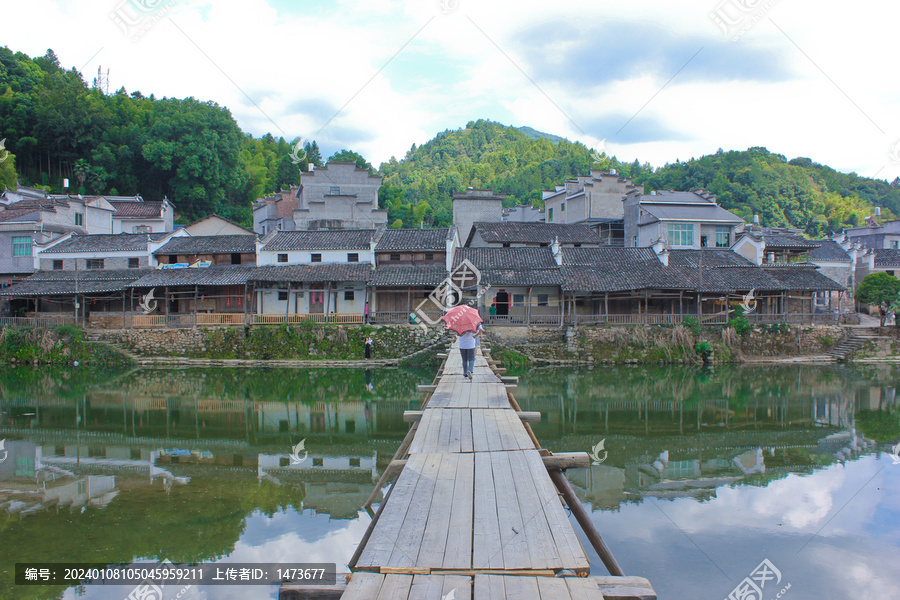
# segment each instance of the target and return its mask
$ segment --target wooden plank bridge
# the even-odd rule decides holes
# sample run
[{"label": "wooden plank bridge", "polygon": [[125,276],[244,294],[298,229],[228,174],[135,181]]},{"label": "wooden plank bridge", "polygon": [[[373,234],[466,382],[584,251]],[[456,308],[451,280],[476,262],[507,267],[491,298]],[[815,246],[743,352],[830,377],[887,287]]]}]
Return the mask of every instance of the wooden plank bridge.
[{"label": "wooden plank bridge", "polygon": [[[309,597],[349,600],[469,600],[520,599],[551,600],[656,599],[656,595],[646,578],[625,577],[559,469],[590,464],[587,453],[552,454],[541,448],[528,423],[537,414],[521,412],[509,386],[489,356],[478,351],[472,381],[463,376],[461,359],[455,343],[432,386],[421,386],[428,395],[421,411],[409,411],[405,418],[414,423],[372,495],[369,504],[392,475],[400,473],[378,508],[349,565],[352,572],[348,584],[335,586],[333,595],[303,596],[298,585],[292,595],[290,583],[282,587],[282,600]],[[591,578],[588,558],[565,512],[561,494],[612,576]]]}]

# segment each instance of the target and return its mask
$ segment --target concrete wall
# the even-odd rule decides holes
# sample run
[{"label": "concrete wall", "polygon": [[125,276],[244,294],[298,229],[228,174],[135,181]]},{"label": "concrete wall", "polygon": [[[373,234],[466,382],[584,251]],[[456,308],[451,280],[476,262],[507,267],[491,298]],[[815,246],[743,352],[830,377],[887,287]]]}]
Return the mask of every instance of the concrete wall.
[{"label": "concrete wall", "polygon": [[0,231],[0,274],[21,274],[25,275],[30,274],[34,271],[34,260],[31,254],[26,256],[16,257],[12,256],[13,242],[13,237],[27,237],[32,239],[32,245],[34,240],[32,231]]},{"label": "concrete wall", "polygon": [[371,175],[364,169],[357,169],[354,163],[332,163],[308,173],[301,173],[301,191],[297,209],[293,211],[293,218],[296,229],[322,228],[322,222],[340,221],[338,226],[344,228],[372,228],[387,223],[387,209],[378,209],[378,190],[381,184],[381,176]]},{"label": "concrete wall", "polygon": [[[267,251],[259,251],[258,264],[262,266],[273,265],[285,265],[312,264],[311,259],[311,254],[322,254],[322,263],[348,263],[348,254],[353,253],[358,254],[359,262],[372,264],[374,260],[374,252],[369,248],[364,249],[316,250]],[[287,262],[278,262],[278,254],[288,254]]]},{"label": "concrete wall", "polygon": [[[313,311],[313,303],[317,304],[322,309],[315,312],[324,312],[327,305],[329,313],[364,313],[366,297],[366,285],[362,282],[337,282],[329,292],[324,289],[310,289],[309,284],[304,284],[302,288],[292,287],[289,292],[287,286],[278,286],[257,290],[257,313],[262,314],[307,314]],[[354,298],[350,301],[345,298],[347,291],[353,291]],[[288,292],[287,300],[278,299]],[[330,300],[326,297],[325,293],[330,293]]]},{"label": "concrete wall", "polygon": [[453,221],[459,232],[460,240],[463,246],[470,233],[474,222],[502,222],[502,197],[486,196],[481,198],[465,197],[454,197],[453,202]]},{"label": "concrete wall", "polygon": [[[59,254],[57,255],[51,254],[42,254],[39,258],[40,270],[53,270],[53,264],[54,260],[63,260],[63,270],[71,271],[76,269],[80,271],[87,270],[87,260],[95,257],[91,256],[81,256],[75,257],[71,255]],[[138,258],[139,264],[139,268],[151,268],[149,256],[145,253],[141,255],[135,254],[116,253],[116,255],[109,254],[97,255],[96,258],[102,258],[104,262],[103,270],[129,269],[129,258]]]}]

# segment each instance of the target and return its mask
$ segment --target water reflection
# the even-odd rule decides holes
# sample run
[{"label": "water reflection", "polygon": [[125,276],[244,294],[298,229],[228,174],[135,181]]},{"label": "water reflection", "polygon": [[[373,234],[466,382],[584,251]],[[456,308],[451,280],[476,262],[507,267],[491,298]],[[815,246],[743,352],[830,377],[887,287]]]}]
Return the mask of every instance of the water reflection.
[{"label": "water reflection", "polygon": [[[8,369],[0,374],[0,432],[8,456],[0,465],[0,577],[22,561],[116,562],[137,559],[268,561],[308,560],[345,564],[369,521],[361,507],[408,429],[402,413],[421,405],[416,385],[429,382],[434,373],[399,370],[146,369],[121,372],[78,369]],[[532,426],[545,447],[555,451],[588,451],[604,441],[603,463],[566,473],[583,499],[595,508],[595,517],[627,571],[649,576],[662,596],[690,598],[667,585],[674,572],[690,568],[706,573],[710,560],[685,553],[683,565],[670,556],[649,557],[647,544],[679,549],[682,535],[744,535],[740,519],[718,513],[723,502],[749,510],[792,498],[781,515],[765,511],[759,522],[775,519],[798,528],[813,528],[830,518],[836,504],[822,503],[821,490],[849,499],[856,490],[844,488],[871,475],[866,456],[876,460],[890,445],[893,421],[880,417],[897,408],[895,367],[848,368],[830,367],[537,369],[522,374],[516,396],[524,410],[541,411],[543,421]],[[795,476],[824,482],[807,498]],[[878,520],[857,524],[856,535],[883,530]],[[14,598],[48,597],[37,588],[18,588]],[[751,553],[734,573],[748,571],[763,559]],[[104,598],[101,588],[85,588],[85,597]],[[674,537],[666,528],[674,523],[685,529]],[[835,469],[847,469],[846,483],[837,477]]]}]

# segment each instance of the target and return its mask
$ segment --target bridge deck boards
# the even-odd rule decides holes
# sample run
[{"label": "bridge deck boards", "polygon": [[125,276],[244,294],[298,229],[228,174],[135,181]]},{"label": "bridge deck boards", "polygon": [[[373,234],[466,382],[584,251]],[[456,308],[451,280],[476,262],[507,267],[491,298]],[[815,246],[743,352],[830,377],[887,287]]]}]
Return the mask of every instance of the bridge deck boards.
[{"label": "bridge deck boards", "polygon": [[475,599],[599,600],[604,598],[596,582],[580,577],[550,577],[563,570],[586,576],[590,571],[588,559],[566,515],[561,500],[530,435],[510,403],[507,389],[482,356],[477,356],[473,380],[463,378],[461,358],[455,347],[448,353],[437,385],[426,403],[407,453],[405,464],[376,520],[370,525],[370,535],[352,569],[356,571],[343,597],[347,600],[366,598],[438,599],[455,589],[455,600]]},{"label": "bridge deck boards", "polygon": [[466,576],[456,575],[415,575],[368,573],[361,572],[353,574],[341,600],[383,600],[445,600],[450,597],[456,600],[604,600],[604,596],[596,580],[589,578],[566,577],[561,578],[525,576],[485,575]]}]

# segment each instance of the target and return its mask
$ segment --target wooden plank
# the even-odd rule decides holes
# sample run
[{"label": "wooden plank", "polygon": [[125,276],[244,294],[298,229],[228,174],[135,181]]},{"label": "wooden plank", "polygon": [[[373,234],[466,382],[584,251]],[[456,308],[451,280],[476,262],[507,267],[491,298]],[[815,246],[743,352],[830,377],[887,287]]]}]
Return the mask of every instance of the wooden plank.
[{"label": "wooden plank", "polygon": [[413,583],[408,596],[410,600],[444,600],[451,592],[455,592],[452,597],[456,600],[472,600],[472,578],[464,576],[444,575],[415,575],[413,579]]},{"label": "wooden plank", "polygon": [[462,414],[462,420],[460,444],[460,452],[474,452],[473,410],[459,409]]},{"label": "wooden plank", "polygon": [[343,600],[370,600],[377,597],[381,588],[385,576],[377,573],[373,573],[357,572],[352,575],[346,590],[341,598]]},{"label": "wooden plank", "polygon": [[473,520],[474,484],[475,470],[473,454],[458,454],[452,497],[450,504],[450,510],[449,529],[447,534],[445,552],[442,558],[442,567],[452,569],[472,567],[472,556],[474,524]]},{"label": "wooden plank", "polygon": [[447,452],[451,435],[451,430],[453,426],[453,419],[452,415],[458,411],[451,410],[443,410],[438,416],[440,423],[440,429],[435,441],[435,446],[431,451],[438,452]]},{"label": "wooden plank", "polygon": [[357,568],[378,567],[387,564],[396,542],[403,521],[409,507],[425,461],[425,455],[412,455],[390,492],[390,501],[385,506],[357,563]]},{"label": "wooden plank", "polygon": [[[522,422],[535,423],[539,423],[542,416],[540,412],[526,411],[520,411],[516,413],[519,418]],[[406,413],[404,413],[404,420],[406,420]],[[412,412],[411,410],[406,412]]]},{"label": "wooden plank", "polygon": [[505,581],[505,577],[497,575],[476,575],[474,583],[474,595],[476,600],[506,600]]},{"label": "wooden plank", "polygon": [[431,567],[440,567],[444,558],[451,516],[451,512],[457,469],[457,455],[449,454],[440,455],[440,464],[429,505],[429,509],[420,548],[415,562],[416,566]]},{"label": "wooden plank", "polygon": [[384,581],[376,600],[399,600],[408,598],[413,577],[409,575],[389,574],[384,576]]},{"label": "wooden plank", "polygon": [[505,577],[506,600],[538,600],[541,598],[536,577],[526,577]]},{"label": "wooden plank", "polygon": [[473,451],[478,452],[484,452],[489,450],[489,436],[487,428],[487,421],[481,411],[472,410],[470,412],[472,416]]},{"label": "wooden plank", "polygon": [[[499,521],[491,454],[476,452],[473,456],[475,463],[474,494],[473,553],[472,567],[476,569],[504,568],[500,536]],[[476,592],[476,597],[480,599],[480,595]]]},{"label": "wooden plank", "polygon": [[[566,580],[562,578],[536,577],[540,596],[536,596],[541,600],[570,600],[570,593]],[[601,596],[598,600],[602,600]]]},{"label": "wooden plank", "polygon": [[543,461],[536,450],[530,450],[523,453],[526,463],[532,474],[532,481],[535,488],[535,492],[544,509],[545,514],[555,545],[559,550],[563,568],[571,569],[579,573],[589,573],[590,569],[588,559],[580,542],[566,515],[556,489],[543,465]]},{"label": "wooden plank", "polygon": [[[573,600],[606,600],[610,598],[601,590],[596,581],[592,578],[567,577],[563,579],[568,587],[569,597]],[[632,600],[632,596],[627,596],[628,600]],[[622,596],[616,600],[625,600]],[[636,600],[641,597],[635,597]]]},{"label": "wooden plank", "polygon": [[419,410],[417,411],[404,411],[403,416],[403,422],[413,422],[421,420],[423,415],[423,411]]},{"label": "wooden plank", "polygon": [[504,565],[505,569],[537,568],[531,561],[525,537],[520,504],[515,492],[515,485],[512,479],[511,468],[509,461],[509,453],[505,452],[490,452],[494,480],[496,504],[499,521],[500,538]]},{"label": "wooden plank", "polygon": [[578,565],[563,564],[560,555],[562,549],[557,548],[544,509],[552,508],[543,504],[556,501],[555,498],[542,498],[537,491],[533,479],[535,475],[530,469],[524,451],[509,453],[510,470],[523,519],[523,532],[533,568],[573,568]]},{"label": "wooden plank", "polygon": [[429,453],[421,455],[424,459],[419,478],[406,513],[399,527],[399,531],[389,559],[377,566],[402,567],[415,566],[421,546],[435,485],[442,455]]},{"label": "wooden plank", "polygon": [[630,576],[598,576],[591,578],[598,586],[602,593],[604,598],[611,600],[629,600],[633,599],[640,600],[656,600],[657,596],[650,583],[646,578]]},{"label": "wooden plank", "polygon": [[417,391],[419,392],[430,393],[435,391],[437,387],[436,385],[417,385]]}]

